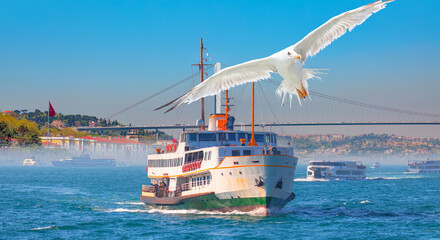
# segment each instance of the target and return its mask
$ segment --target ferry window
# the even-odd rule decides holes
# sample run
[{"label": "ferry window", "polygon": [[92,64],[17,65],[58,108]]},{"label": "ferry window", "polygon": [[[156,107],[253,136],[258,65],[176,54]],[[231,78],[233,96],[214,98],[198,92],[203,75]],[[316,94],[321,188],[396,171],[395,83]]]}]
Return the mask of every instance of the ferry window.
[{"label": "ferry window", "polygon": [[277,143],[277,140],[276,135],[272,135],[273,141],[273,143]]},{"label": "ferry window", "polygon": [[350,171],[344,170],[338,170],[335,172],[339,175],[350,175]]},{"label": "ferry window", "polygon": [[255,141],[258,142],[264,142],[264,135],[262,134],[255,134]]},{"label": "ferry window", "polygon": [[251,150],[243,150],[243,156],[246,156],[251,155]]},{"label": "ferry window", "polygon": [[219,137],[217,138],[221,141],[226,141],[226,134],[224,133],[218,133]]},{"label": "ferry window", "polygon": [[192,182],[192,187],[195,187],[195,180],[197,179],[193,178],[192,177],[192,181],[191,184]]},{"label": "ferry window", "polygon": [[184,135],[186,136],[185,141],[188,142],[193,142],[197,141],[197,135],[196,133],[193,133],[189,134]]},{"label": "ferry window", "polygon": [[232,150],[232,156],[240,156],[240,150]]},{"label": "ferry window", "polygon": [[193,153],[188,153],[184,156],[186,157],[186,161],[184,162],[188,163],[193,161]]},{"label": "ferry window", "polygon": [[200,177],[197,177],[197,186],[198,186],[202,185],[201,184],[200,185],[201,181]]},{"label": "ferry window", "polygon": [[202,161],[203,159],[203,151],[199,151],[198,154],[197,162],[198,161]]},{"label": "ferry window", "polygon": [[206,133],[202,134],[199,134],[199,141],[216,141],[216,134],[212,133]]},{"label": "ferry window", "polygon": [[268,143],[272,142],[271,139],[271,135],[265,135],[265,142]]},{"label": "ferry window", "polygon": [[211,151],[209,151],[208,160],[211,160]]},{"label": "ferry window", "polygon": [[207,184],[210,184],[210,180],[211,176],[209,174],[207,177]]},{"label": "ferry window", "polygon": [[239,141],[241,139],[247,139],[247,137],[245,133],[238,133],[238,137]]},{"label": "ferry window", "polygon": [[206,185],[206,176],[203,176],[203,185]]},{"label": "ferry window", "polygon": [[204,160],[208,160],[207,159],[208,152],[204,152]]},{"label": "ferry window", "polygon": [[234,133],[228,133],[228,140],[231,141],[237,141],[236,136],[236,134]]},{"label": "ferry window", "polygon": [[360,171],[352,171],[352,175],[362,175],[362,172]]}]

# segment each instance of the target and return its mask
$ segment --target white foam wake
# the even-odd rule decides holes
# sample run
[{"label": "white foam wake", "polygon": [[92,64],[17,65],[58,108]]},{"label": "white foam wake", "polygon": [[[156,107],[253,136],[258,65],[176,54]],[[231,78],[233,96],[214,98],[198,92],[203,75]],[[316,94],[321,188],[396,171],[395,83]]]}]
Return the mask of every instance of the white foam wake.
[{"label": "white foam wake", "polygon": [[299,182],[313,182],[326,181],[330,181],[326,179],[321,179],[305,178],[296,178],[298,179],[294,179],[294,181]]},{"label": "white foam wake", "polygon": [[144,205],[144,203],[140,202],[115,202],[115,204],[122,205]]},{"label": "white foam wake", "polygon": [[161,214],[182,215],[239,215],[260,216],[265,215],[266,211],[267,210],[263,208],[259,208],[249,212],[244,212],[235,210],[230,212],[209,211],[205,211],[193,209],[170,210],[166,209],[157,209],[153,208],[149,209],[133,209],[121,208],[118,208],[114,209],[102,210],[105,212],[117,212],[122,213],[120,212],[139,213],[148,213],[152,214],[157,213]]},{"label": "white foam wake", "polygon": [[50,229],[54,229],[57,227],[54,225],[49,226],[37,228],[30,229],[33,230],[43,230]]}]

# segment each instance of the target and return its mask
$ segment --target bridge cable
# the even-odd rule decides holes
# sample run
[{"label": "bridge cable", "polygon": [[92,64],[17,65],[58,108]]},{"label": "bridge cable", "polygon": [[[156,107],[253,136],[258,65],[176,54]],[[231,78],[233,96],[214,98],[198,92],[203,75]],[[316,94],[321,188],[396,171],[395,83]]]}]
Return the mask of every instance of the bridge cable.
[{"label": "bridge cable", "polygon": [[[380,110],[405,114],[421,116],[426,117],[436,118],[440,118],[440,114],[435,114],[418,112],[399,109],[370,104],[356,101],[342,98],[325,94],[309,90],[309,93],[314,96],[315,96],[345,103],[364,107]],[[281,83],[274,80],[269,79],[268,82],[275,85],[279,85]]]},{"label": "bridge cable", "polygon": [[[112,115],[108,117],[108,119],[112,118],[134,107],[144,102],[149,100],[154,97],[163,93],[173,88],[190,79],[198,75],[199,75],[200,71],[198,71],[198,72],[176,83],[164,89],[163,89],[156,93],[136,103],[131,105]],[[210,66],[205,69],[206,70],[208,70],[214,66]]]}]

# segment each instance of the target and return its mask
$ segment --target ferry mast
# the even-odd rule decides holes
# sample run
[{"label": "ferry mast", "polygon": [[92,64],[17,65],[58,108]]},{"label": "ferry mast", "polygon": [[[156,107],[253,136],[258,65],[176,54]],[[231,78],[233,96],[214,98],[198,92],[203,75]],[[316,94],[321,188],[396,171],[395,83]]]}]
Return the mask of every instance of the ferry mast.
[{"label": "ferry mast", "polygon": [[[200,42],[200,62],[197,64],[191,64],[199,66],[200,72],[200,82],[202,83],[204,80],[204,66],[211,66],[211,64],[204,64],[204,60],[205,61],[207,60],[203,57],[203,53],[205,49],[203,45],[203,40],[201,37]],[[201,131],[205,130],[205,123],[206,125],[205,119],[204,102],[204,98],[201,98],[201,117],[200,117],[203,123],[203,124],[200,128]]]}]

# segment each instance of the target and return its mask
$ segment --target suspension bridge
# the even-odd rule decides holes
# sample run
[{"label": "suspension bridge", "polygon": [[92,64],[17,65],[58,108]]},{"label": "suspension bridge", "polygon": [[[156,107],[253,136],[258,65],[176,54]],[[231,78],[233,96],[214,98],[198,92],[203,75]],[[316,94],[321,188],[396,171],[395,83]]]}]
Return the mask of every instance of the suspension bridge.
[{"label": "suspension bridge", "polygon": [[[265,101],[266,105],[264,112],[269,112],[276,121],[255,123],[255,126],[263,128],[268,127],[303,127],[310,126],[314,127],[327,126],[436,126],[440,125],[440,114],[428,113],[395,108],[367,103],[339,97],[313,91],[309,91],[315,102],[309,105],[304,105],[295,111],[303,111],[291,122],[281,122],[277,116],[278,114],[269,103],[269,98],[265,93],[263,83],[278,86],[280,81],[275,78],[263,81],[257,85],[261,91],[260,96],[260,101]],[[133,129],[155,131],[170,129],[196,129],[201,127],[199,125],[183,124],[153,124],[154,125],[120,126],[94,127],[77,127],[79,131],[129,130]],[[108,119],[113,118],[147,101],[183,84],[183,83],[200,76],[200,70],[190,76],[135,103],[109,116]],[[303,116],[310,116],[323,115],[327,117],[331,115],[336,116],[344,115],[344,120],[334,118],[332,122],[328,119],[318,119],[304,118]],[[244,129],[252,125],[249,123],[239,123],[235,125],[236,129]],[[379,119],[366,121],[362,119],[374,116],[379,116]],[[397,116],[388,120],[385,113],[391,114]],[[346,119],[347,116],[358,116],[351,119]],[[341,112],[341,104],[345,112],[345,114]],[[204,70],[209,70],[214,66],[210,66]],[[236,94],[241,97],[243,92]],[[374,111],[376,114],[370,114],[369,112]],[[261,114],[263,119],[266,114]],[[333,106],[328,104],[333,102]],[[236,114],[241,114],[238,110]],[[258,105],[264,105],[262,102]],[[405,121],[401,121],[401,119],[406,119]],[[408,116],[404,118],[401,116]]]}]

